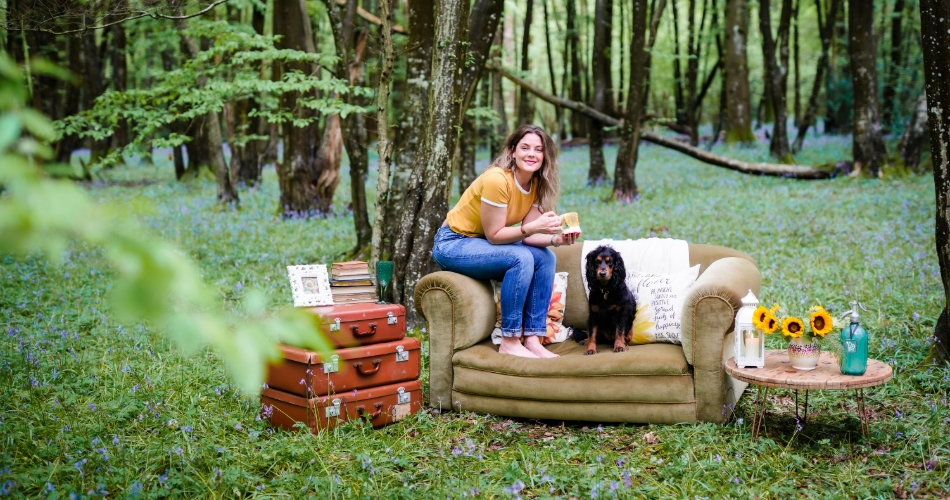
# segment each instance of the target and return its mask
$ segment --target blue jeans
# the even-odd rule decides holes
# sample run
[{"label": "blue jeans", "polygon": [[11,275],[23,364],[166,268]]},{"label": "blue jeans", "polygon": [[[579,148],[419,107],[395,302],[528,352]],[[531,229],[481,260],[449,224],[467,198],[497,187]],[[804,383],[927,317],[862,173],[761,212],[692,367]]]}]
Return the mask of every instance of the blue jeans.
[{"label": "blue jeans", "polygon": [[554,280],[555,256],[549,249],[535,247],[518,242],[513,244],[495,245],[484,238],[470,237],[456,233],[447,226],[442,226],[435,237],[432,256],[441,269],[458,273],[480,280],[492,279],[503,282],[501,289],[501,330],[504,337],[543,336],[546,332],[546,322]]}]

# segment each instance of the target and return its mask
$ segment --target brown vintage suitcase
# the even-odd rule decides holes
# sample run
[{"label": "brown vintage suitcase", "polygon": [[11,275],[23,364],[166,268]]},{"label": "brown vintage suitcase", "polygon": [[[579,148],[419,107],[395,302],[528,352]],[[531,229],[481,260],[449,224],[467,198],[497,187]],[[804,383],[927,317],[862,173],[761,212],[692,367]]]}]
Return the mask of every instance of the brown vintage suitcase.
[{"label": "brown vintage suitcase", "polygon": [[422,404],[422,387],[418,379],[404,382],[357,390],[335,395],[307,398],[269,388],[263,390],[261,394],[262,410],[261,415],[269,419],[272,425],[285,430],[291,430],[296,422],[303,422],[315,433],[320,430],[334,427],[368,414],[372,427],[379,427],[399,421],[410,415],[418,412]]},{"label": "brown vintage suitcase", "polygon": [[284,362],[268,366],[267,387],[301,396],[320,396],[415,379],[419,378],[421,363],[421,343],[418,339],[409,337],[401,340],[372,345],[338,349],[328,360],[324,361],[319,353],[297,347],[281,346]]},{"label": "brown vintage suitcase", "polygon": [[406,329],[405,307],[398,304],[359,303],[307,308],[307,311],[320,316],[322,330],[337,347],[348,347],[400,340],[404,338]]}]

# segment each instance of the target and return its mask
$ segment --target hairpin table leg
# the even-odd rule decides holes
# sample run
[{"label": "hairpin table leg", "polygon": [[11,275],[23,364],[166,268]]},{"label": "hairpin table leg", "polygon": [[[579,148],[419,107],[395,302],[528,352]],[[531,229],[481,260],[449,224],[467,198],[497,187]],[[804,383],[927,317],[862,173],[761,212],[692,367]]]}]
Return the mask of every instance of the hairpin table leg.
[{"label": "hairpin table leg", "polygon": [[870,446],[869,417],[867,413],[863,389],[858,389],[858,409],[862,434],[866,439],[868,446]]},{"label": "hairpin table leg", "polygon": [[767,398],[768,388],[767,386],[759,386],[754,406],[753,420],[752,425],[752,439],[755,440],[759,435],[764,418],[765,408],[765,403]]}]

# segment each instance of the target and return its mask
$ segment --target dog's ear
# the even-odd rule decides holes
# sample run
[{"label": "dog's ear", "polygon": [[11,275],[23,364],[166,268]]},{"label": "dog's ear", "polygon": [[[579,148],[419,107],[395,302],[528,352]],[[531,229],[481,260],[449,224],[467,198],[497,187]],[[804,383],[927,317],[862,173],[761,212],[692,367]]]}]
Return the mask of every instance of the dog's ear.
[{"label": "dog's ear", "polygon": [[612,280],[614,285],[617,286],[625,284],[627,275],[624,262],[619,252],[614,251],[612,256],[613,258],[613,267]]},{"label": "dog's ear", "polygon": [[585,272],[589,288],[596,279],[596,264],[597,248],[587,255],[586,266]]}]

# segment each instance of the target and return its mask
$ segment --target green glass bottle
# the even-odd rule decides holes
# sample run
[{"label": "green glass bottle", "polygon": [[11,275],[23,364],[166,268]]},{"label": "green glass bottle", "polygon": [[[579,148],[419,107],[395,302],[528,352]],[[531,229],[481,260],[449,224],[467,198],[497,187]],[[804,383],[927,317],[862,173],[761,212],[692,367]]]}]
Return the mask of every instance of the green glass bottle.
[{"label": "green glass bottle", "polygon": [[846,375],[852,375],[859,376],[864,374],[867,368],[868,354],[868,333],[860,324],[858,310],[859,305],[857,301],[850,301],[851,310],[846,312],[842,316],[849,314],[851,317],[850,324],[841,331],[840,337],[844,352],[840,364],[841,372]]}]

